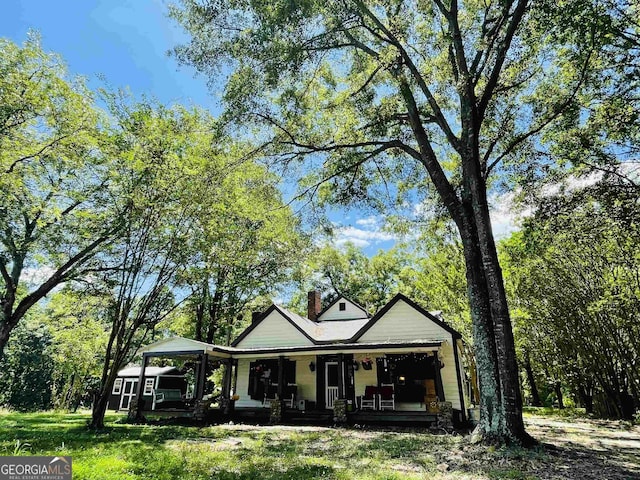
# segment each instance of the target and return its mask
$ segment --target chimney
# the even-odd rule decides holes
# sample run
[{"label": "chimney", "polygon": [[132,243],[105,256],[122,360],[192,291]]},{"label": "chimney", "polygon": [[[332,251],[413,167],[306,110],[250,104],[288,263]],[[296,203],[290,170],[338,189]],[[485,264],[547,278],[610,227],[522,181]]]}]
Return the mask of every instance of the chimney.
[{"label": "chimney", "polygon": [[312,291],[308,292],[308,318],[313,321],[316,321],[317,317],[321,310],[321,298],[320,293],[317,289]]},{"label": "chimney", "polygon": [[252,325],[256,323],[261,316],[262,314],[262,312],[258,311],[253,311],[251,315],[251,323]]}]

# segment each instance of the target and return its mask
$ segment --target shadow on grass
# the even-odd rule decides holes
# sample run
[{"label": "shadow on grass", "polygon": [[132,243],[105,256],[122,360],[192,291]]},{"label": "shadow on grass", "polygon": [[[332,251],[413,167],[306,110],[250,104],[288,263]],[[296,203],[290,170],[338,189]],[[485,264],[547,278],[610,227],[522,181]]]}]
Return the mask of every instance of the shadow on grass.
[{"label": "shadow on grass", "polygon": [[[0,413],[0,454],[11,454],[17,440],[31,446],[20,454],[71,454],[74,461],[74,478],[131,480],[141,478],[158,480],[215,478],[220,479],[307,479],[320,478],[341,480],[354,478],[379,479],[422,479],[440,475],[442,479],[466,477],[488,479],[580,478],[619,479],[640,478],[623,457],[611,459],[599,452],[573,445],[529,450],[513,448],[498,449],[469,445],[462,436],[433,435],[423,430],[328,429],[320,432],[290,429],[266,428],[247,429],[214,426],[201,428],[173,425],[135,425],[117,422],[122,416],[109,415],[106,430],[96,433],[85,428],[89,415],[45,412],[36,414]],[[633,454],[625,449],[622,453],[624,457]]]}]

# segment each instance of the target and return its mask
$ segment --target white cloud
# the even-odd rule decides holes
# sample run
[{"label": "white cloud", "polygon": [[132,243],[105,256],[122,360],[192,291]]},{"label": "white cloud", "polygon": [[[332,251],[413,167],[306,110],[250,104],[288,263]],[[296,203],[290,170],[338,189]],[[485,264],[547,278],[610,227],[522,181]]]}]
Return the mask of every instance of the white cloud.
[{"label": "white cloud", "polygon": [[377,227],[380,223],[380,218],[376,216],[371,216],[367,217],[356,220],[356,224],[361,226],[368,227]]},{"label": "white cloud", "polygon": [[369,217],[362,223],[357,223],[366,228],[359,228],[351,226],[340,227],[336,228],[336,236],[335,243],[338,245],[343,245],[347,243],[351,243],[360,248],[365,248],[373,244],[396,240],[396,236],[387,232],[380,230],[378,226],[378,219],[374,222],[369,221],[373,217]]},{"label": "white cloud", "polygon": [[37,286],[43,283],[55,273],[55,269],[50,267],[44,266],[39,268],[25,268],[22,273],[22,279],[27,285],[32,286]]},{"label": "white cloud", "polygon": [[520,228],[520,221],[524,218],[533,215],[533,209],[530,207],[517,207],[514,201],[515,197],[515,192],[508,192],[500,195],[493,195],[489,198],[491,222],[493,233],[496,239],[504,238]]}]

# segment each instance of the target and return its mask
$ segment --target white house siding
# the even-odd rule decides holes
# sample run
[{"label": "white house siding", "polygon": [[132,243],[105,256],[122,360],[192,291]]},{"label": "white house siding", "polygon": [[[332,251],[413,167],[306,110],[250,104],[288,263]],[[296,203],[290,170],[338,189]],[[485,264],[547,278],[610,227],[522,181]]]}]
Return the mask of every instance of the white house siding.
[{"label": "white house siding", "polygon": [[451,334],[428,318],[403,301],[399,300],[380,318],[357,341],[359,343],[370,343],[390,341],[397,341],[434,340],[439,340],[450,338]]},{"label": "white house siding", "polygon": [[297,400],[306,400],[316,402],[316,377],[317,369],[312,373],[309,368],[310,361],[316,363],[316,356],[296,356],[289,359],[296,362],[296,370]]},{"label": "white house siding", "polygon": [[469,408],[471,406],[470,403],[465,386],[465,380],[466,376],[462,360],[462,351],[463,347],[461,339],[456,339],[459,361],[459,373],[461,381],[463,396],[463,400],[465,408]]},{"label": "white house siding", "polygon": [[313,343],[275,309],[255,327],[245,338],[241,340],[237,346],[239,348],[264,347],[301,346],[311,345]]},{"label": "white house siding", "polygon": [[441,370],[441,374],[443,386],[443,391],[445,396],[445,400],[451,402],[454,409],[461,410],[461,406],[457,380],[455,359],[453,353],[453,349],[452,340],[450,339],[447,343],[443,343],[438,353],[439,359],[445,366]]},{"label": "white house siding", "polygon": [[[338,320],[351,319],[366,318],[367,316],[364,311],[346,299],[341,298],[317,319],[320,321],[325,321]],[[345,311],[339,311],[339,304],[343,302],[345,303]]]},{"label": "white house siding", "polygon": [[[376,357],[381,355],[379,354],[356,353],[353,359],[359,363],[359,369],[354,372],[355,393],[356,397],[364,395],[366,386],[370,385],[377,386],[377,374]],[[366,358],[371,359],[373,364],[371,370],[363,370],[361,361]]]}]

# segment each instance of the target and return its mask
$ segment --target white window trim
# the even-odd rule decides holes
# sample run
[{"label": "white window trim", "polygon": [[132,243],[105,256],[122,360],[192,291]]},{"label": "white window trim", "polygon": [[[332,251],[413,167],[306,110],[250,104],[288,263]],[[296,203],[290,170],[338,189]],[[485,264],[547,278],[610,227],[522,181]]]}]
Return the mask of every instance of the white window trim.
[{"label": "white window trim", "polygon": [[149,378],[145,379],[143,395],[152,395],[153,393],[154,386],[155,382],[155,378]]},{"label": "white window trim", "polygon": [[112,393],[115,395],[120,395],[122,391],[123,379],[121,378],[117,378],[114,383]]}]

